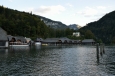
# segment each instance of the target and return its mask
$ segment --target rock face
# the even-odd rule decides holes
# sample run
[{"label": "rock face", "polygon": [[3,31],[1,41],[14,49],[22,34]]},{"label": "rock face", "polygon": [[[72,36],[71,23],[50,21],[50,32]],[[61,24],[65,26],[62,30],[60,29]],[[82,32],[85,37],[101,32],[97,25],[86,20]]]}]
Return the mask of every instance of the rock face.
[{"label": "rock face", "polygon": [[63,23],[59,21],[55,21],[41,16],[38,16],[46,25],[55,29],[64,29],[68,28],[72,29],[77,30],[81,28],[82,27],[76,24],[72,24],[68,26],[69,25],[63,24]]},{"label": "rock face", "polygon": [[55,29],[64,29],[68,28],[68,26],[59,21],[54,21],[50,19],[40,16],[38,16],[46,25]]}]

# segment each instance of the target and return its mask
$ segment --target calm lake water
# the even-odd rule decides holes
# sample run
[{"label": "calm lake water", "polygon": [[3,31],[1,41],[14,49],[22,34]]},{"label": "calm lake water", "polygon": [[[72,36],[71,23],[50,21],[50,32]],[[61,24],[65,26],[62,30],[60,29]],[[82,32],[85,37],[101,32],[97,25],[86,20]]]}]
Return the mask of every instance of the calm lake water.
[{"label": "calm lake water", "polygon": [[7,49],[0,49],[0,76],[115,76],[115,47],[113,46],[106,46],[105,49],[105,53],[100,59],[99,63],[97,62],[96,51],[96,47],[94,46],[81,46],[75,45],[77,46],[42,46],[24,47],[18,47]]}]

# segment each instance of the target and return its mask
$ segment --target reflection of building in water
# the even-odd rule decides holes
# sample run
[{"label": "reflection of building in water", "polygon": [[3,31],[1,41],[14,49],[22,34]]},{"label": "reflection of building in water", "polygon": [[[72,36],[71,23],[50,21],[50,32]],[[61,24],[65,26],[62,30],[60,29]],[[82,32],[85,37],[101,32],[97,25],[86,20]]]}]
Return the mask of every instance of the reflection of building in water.
[{"label": "reflection of building in water", "polygon": [[5,56],[7,59],[8,55],[8,49],[0,49],[0,57],[3,56]]}]

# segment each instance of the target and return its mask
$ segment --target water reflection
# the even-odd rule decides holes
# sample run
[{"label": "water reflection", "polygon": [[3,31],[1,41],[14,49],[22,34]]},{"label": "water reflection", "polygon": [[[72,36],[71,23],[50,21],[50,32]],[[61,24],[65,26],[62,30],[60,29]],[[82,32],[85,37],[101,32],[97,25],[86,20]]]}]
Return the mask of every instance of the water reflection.
[{"label": "water reflection", "polygon": [[27,75],[34,76],[114,76],[115,74],[115,50],[114,52],[115,47],[106,47],[105,49],[106,53],[100,58],[99,66],[97,63],[96,51],[96,47],[94,46],[32,46],[30,47],[17,47],[6,49],[0,49],[0,75],[5,76],[11,75],[12,76],[29,76]]},{"label": "water reflection", "polygon": [[10,45],[9,50],[20,51],[26,51],[24,50],[29,51],[30,49],[30,47],[28,46],[11,46]]},{"label": "water reflection", "polygon": [[107,46],[106,49],[105,55],[104,55],[102,60],[101,58],[101,62],[100,66],[103,65],[105,66],[103,67],[107,68],[105,70],[110,74],[111,74],[115,75],[115,46]]},{"label": "water reflection", "polygon": [[0,49],[0,57],[7,57],[8,53],[8,49]]}]

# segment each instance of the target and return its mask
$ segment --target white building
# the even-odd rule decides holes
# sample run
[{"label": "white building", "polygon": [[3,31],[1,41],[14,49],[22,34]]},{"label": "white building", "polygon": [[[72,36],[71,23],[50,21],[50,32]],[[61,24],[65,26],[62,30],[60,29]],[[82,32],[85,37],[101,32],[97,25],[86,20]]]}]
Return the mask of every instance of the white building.
[{"label": "white building", "polygon": [[80,32],[75,32],[74,31],[73,36],[79,37],[80,36]]}]

